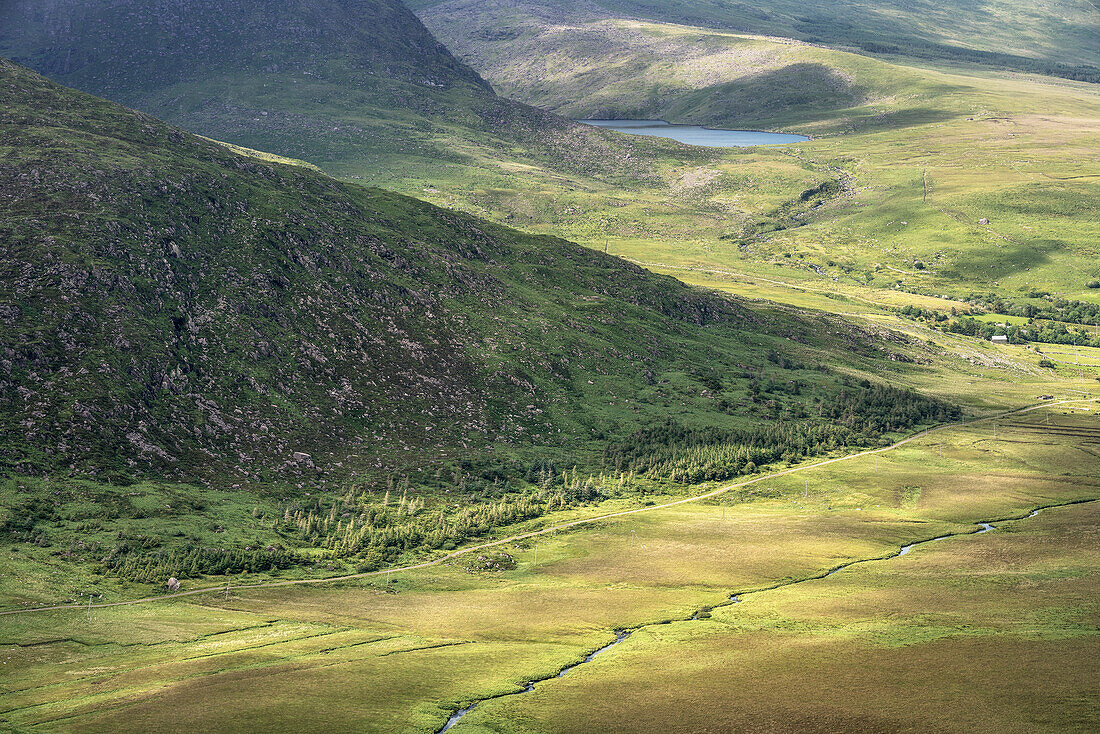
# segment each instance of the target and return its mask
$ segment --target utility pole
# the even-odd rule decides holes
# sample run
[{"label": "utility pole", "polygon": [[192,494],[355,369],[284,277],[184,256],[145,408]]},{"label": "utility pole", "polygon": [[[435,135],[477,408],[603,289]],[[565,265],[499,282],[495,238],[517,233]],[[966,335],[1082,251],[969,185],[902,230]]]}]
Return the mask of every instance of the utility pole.
[{"label": "utility pole", "polygon": [[225,599],[228,600],[230,592],[230,581],[231,577],[227,576],[227,580],[225,592]]},{"label": "utility pole", "polygon": [[537,539],[534,546],[534,558],[533,567],[537,567],[537,554],[538,544]]}]

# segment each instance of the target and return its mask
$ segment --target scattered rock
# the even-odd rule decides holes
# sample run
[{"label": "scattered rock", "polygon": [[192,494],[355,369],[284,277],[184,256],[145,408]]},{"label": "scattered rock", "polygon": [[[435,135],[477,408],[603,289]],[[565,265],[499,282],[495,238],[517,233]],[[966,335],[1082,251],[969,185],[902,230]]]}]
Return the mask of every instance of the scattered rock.
[{"label": "scattered rock", "polygon": [[516,569],[517,565],[515,558],[509,554],[501,552],[502,553],[492,553],[482,554],[475,557],[467,557],[462,569],[469,573],[490,572],[499,572]]},{"label": "scattered rock", "polygon": [[174,592],[179,590],[181,586],[180,581],[174,577],[168,579],[166,583],[166,588],[170,591]]}]

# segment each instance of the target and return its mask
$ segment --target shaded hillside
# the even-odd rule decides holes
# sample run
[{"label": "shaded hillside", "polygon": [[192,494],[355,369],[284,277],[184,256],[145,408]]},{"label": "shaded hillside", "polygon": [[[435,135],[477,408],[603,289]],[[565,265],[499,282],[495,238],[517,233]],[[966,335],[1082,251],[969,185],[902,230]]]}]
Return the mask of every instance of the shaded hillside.
[{"label": "shaded hillside", "polygon": [[[1035,5],[967,0],[944,3],[922,0],[861,0],[856,2],[832,0],[774,0],[765,4],[720,0],[595,0],[580,3],[557,0],[525,0],[506,6],[554,22],[616,18],[641,19],[796,39],[877,54],[894,54],[916,58],[980,64],[1089,81],[1100,81],[1100,11],[1091,0],[1051,0]],[[470,4],[466,0],[412,0],[409,6],[428,19]],[[446,40],[451,34],[430,19],[428,24]]]},{"label": "shaded hillside", "polygon": [[7,2],[1,12],[6,50],[18,60],[79,87],[95,87],[102,95],[133,103],[144,95],[172,84],[198,81],[228,66],[248,74],[278,74],[280,65],[290,65],[282,70],[323,79],[337,75],[341,65],[355,88],[382,91],[400,83],[436,89],[465,88],[479,94],[492,94],[488,86],[472,70],[454,59],[398,0],[275,0],[259,3],[242,0],[180,0],[137,3],[62,1],[41,3]]},{"label": "shaded hillside", "polygon": [[[940,415],[943,406],[898,394],[907,418],[874,428],[851,386],[809,361],[815,354],[837,363],[873,365],[876,359],[908,360],[912,346],[883,342],[828,319],[746,307],[561,240],[528,236],[394,194],[340,183],[305,168],[275,164],[239,154],[116,105],[56,85],[9,62],[0,63],[0,190],[3,298],[0,302],[0,417],[6,465],[24,472],[71,468],[96,472],[194,476],[229,471],[255,482],[289,472],[343,473],[495,453],[497,458],[539,451],[584,453],[668,418],[690,425],[748,429],[762,421],[808,420],[842,430],[825,438],[834,443],[855,431],[869,435]],[[848,393],[839,418],[819,407]]]},{"label": "shaded hillside", "polygon": [[378,182],[410,177],[423,181],[456,176],[491,175],[520,161],[561,171],[606,173],[620,156],[603,155],[603,134],[525,105],[502,99],[473,70],[453,57],[398,0],[162,0],[101,3],[94,0],[16,0],[0,4],[0,53],[57,81],[138,109],[204,136],[310,161],[336,172]]},{"label": "shaded hillside", "polygon": [[557,17],[545,3],[517,4],[455,0],[423,10],[426,20],[446,43],[507,95],[569,117],[604,119],[661,119],[723,127],[743,125],[766,129],[787,129],[818,134],[852,130],[854,120],[859,127],[889,127],[894,121],[881,118],[874,106],[883,99],[900,96],[911,101],[911,108],[925,103],[933,87],[913,71],[863,57],[804,44],[763,39],[675,25],[601,19],[593,9]]}]

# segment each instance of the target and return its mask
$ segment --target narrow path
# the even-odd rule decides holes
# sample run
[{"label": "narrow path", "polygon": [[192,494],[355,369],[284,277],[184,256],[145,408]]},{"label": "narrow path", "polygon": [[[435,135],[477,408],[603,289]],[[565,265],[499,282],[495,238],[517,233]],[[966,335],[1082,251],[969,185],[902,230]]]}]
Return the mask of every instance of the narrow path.
[{"label": "narrow path", "polygon": [[538,683],[562,677],[571,670],[590,662],[599,654],[621,643],[633,633],[645,629],[680,622],[698,621],[703,613],[709,613],[715,609],[741,603],[745,596],[756,594],[827,578],[842,570],[860,564],[889,560],[907,555],[913,548],[947,538],[983,534],[997,529],[994,524],[1029,519],[1039,514],[1042,510],[1100,501],[1100,497],[1039,506],[1025,515],[974,523],[977,529],[946,534],[914,542],[901,547],[898,551],[885,556],[850,561],[818,574],[784,582],[762,588],[731,593],[727,601],[698,610],[689,618],[663,621],[640,625],[630,629],[614,630],[616,639],[586,656],[581,660],[564,668],[555,675],[529,681],[523,684],[521,690],[496,695],[477,700],[454,712],[437,734],[442,734],[453,727],[474,708],[485,702],[532,692]]},{"label": "narrow path", "polygon": [[[347,575],[236,585],[235,589],[260,589],[345,581],[431,567],[470,553],[578,526],[645,512],[650,512],[713,498],[735,489],[787,475],[857,458],[891,451],[932,433],[1064,404],[1090,401],[1082,398],[1041,403],[993,415],[946,424],[921,431],[886,447],[871,449],[763,475],[752,479],[731,483],[705,493],[661,504],[630,509],[552,525],[541,529],[459,549],[435,559],[405,566]],[[226,587],[220,584],[183,591],[122,601],[91,604],[68,604],[19,609],[0,610],[0,616],[64,610],[77,611],[92,609],[134,605],[223,591]]]}]

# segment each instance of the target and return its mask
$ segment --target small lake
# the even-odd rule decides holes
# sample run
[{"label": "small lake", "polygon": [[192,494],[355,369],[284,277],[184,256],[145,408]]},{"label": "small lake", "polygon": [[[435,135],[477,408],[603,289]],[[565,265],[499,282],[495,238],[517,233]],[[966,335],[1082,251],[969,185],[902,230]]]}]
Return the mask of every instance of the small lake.
[{"label": "small lake", "polygon": [[577,120],[584,124],[610,129],[630,134],[669,138],[687,144],[708,147],[742,147],[760,145],[776,145],[807,141],[809,138],[802,135],[751,131],[714,129],[693,125],[677,125],[658,120],[589,120]]}]

